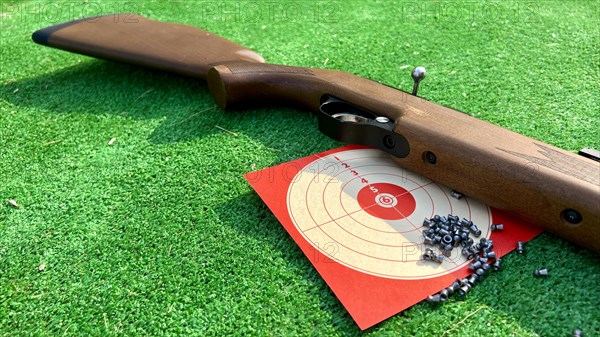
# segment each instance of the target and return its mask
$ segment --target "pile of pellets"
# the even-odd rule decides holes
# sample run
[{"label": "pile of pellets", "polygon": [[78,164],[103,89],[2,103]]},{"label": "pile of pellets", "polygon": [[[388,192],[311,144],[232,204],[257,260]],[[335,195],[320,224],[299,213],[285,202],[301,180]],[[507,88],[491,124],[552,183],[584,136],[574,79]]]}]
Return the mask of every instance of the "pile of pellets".
[{"label": "pile of pellets", "polygon": [[[438,294],[428,296],[427,301],[432,302],[445,302],[452,294],[466,295],[476,283],[484,278],[492,269],[496,271],[500,270],[502,261],[493,250],[493,241],[480,237],[482,233],[473,222],[464,218],[460,221],[458,216],[450,214],[446,216],[435,215],[432,219],[424,219],[423,226],[427,228],[423,231],[424,243],[430,247],[426,248],[422,256],[423,260],[442,264],[445,258],[451,256],[454,249],[460,247],[462,256],[471,261],[468,267],[471,273],[468,277],[455,280],[449,287],[442,289]],[[533,270],[533,277],[546,277],[550,275],[547,268]],[[524,253],[524,242],[516,241],[516,252],[521,255]],[[491,224],[491,231],[500,231],[504,229],[504,224]],[[583,330],[578,328],[573,331],[572,337],[583,337]],[[441,253],[437,255],[433,248],[437,248]],[[474,242],[479,237],[479,243]]]},{"label": "pile of pellets", "polygon": [[[496,271],[500,270],[502,261],[493,250],[493,241],[481,237],[481,231],[472,221],[464,218],[462,220],[456,215],[449,214],[448,216],[435,215],[432,219],[424,219],[423,226],[428,228],[423,231],[424,243],[432,248],[427,247],[421,259],[438,263],[442,263],[445,257],[451,256],[453,250],[460,247],[461,253],[466,259],[471,261],[469,268],[472,272],[468,277],[454,281],[451,285],[434,295],[429,296],[427,300],[431,302],[443,302],[452,294],[466,295],[475,284],[486,276],[492,269]],[[499,231],[503,229],[504,224],[491,224],[491,231]],[[433,248],[437,248],[441,253],[437,255]],[[479,243],[474,242],[479,237]]]}]

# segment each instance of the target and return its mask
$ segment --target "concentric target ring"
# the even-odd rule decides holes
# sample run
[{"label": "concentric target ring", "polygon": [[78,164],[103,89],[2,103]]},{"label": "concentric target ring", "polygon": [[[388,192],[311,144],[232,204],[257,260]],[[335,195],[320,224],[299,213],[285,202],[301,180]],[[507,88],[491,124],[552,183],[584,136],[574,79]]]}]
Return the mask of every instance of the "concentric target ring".
[{"label": "concentric target ring", "polygon": [[420,260],[423,250],[422,222],[424,218],[430,218],[435,214],[455,214],[473,221],[482,231],[481,237],[489,238],[492,217],[490,209],[480,202],[464,197],[459,200],[450,197],[449,189],[411,172],[401,169],[382,151],[371,149],[360,149],[339,152],[317,159],[298,172],[288,190],[287,203],[290,217],[296,228],[313,247],[335,261],[348,267],[368,274],[395,279],[420,279],[441,276],[456,270],[468,263],[462,256],[459,249],[455,249],[442,265]]}]

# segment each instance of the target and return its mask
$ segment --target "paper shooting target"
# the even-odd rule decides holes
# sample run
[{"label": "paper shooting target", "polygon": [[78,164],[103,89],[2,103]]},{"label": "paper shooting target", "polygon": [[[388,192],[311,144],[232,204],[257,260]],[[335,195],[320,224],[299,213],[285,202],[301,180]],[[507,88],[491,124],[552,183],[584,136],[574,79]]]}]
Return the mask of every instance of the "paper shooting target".
[{"label": "paper shooting target", "polygon": [[466,265],[468,261],[462,256],[460,247],[455,248],[442,264],[420,260],[424,250],[422,231],[426,229],[422,224],[424,219],[439,215],[454,214],[473,221],[482,232],[481,237],[489,238],[492,212],[484,203],[464,197],[459,200],[451,197],[449,189],[417,174],[405,170],[399,167],[382,151],[371,149],[356,149],[336,153],[317,159],[299,171],[290,185],[287,195],[287,205],[293,224],[305,239],[316,249],[336,262],[358,271],[376,276],[395,279],[420,279],[436,277],[450,273]]}]

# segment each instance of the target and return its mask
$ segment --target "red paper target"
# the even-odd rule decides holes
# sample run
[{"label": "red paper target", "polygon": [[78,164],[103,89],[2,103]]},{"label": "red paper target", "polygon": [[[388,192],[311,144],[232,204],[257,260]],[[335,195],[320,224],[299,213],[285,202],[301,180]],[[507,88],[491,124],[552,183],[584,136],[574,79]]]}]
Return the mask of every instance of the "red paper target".
[{"label": "red paper target", "polygon": [[439,265],[420,261],[423,250],[423,219],[430,218],[435,214],[453,214],[476,222],[483,233],[481,237],[489,237],[489,227],[492,218],[490,209],[482,203],[465,197],[459,200],[451,197],[449,189],[419,175],[399,168],[385,153],[371,149],[358,149],[339,152],[317,159],[299,171],[288,189],[287,200],[288,211],[294,225],[302,236],[316,249],[337,262],[355,270],[382,277],[397,279],[418,279],[436,277],[457,270],[468,263],[460,253],[460,249],[455,249],[452,255]]}]

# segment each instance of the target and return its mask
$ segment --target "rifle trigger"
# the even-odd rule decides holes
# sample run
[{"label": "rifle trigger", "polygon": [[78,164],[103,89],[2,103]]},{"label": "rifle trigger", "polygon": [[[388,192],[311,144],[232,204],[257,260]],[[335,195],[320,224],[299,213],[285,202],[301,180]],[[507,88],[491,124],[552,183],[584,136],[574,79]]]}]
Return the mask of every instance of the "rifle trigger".
[{"label": "rifle trigger", "polygon": [[405,157],[409,154],[410,150],[408,142],[405,137],[393,131],[394,125],[394,121],[387,117],[378,115],[374,113],[332,96],[324,96],[320,107],[319,122],[319,130],[329,137],[342,142],[352,144],[364,145],[378,148],[393,155],[401,158]]}]

